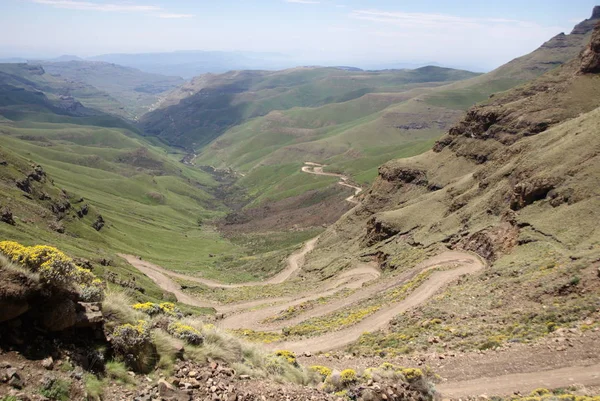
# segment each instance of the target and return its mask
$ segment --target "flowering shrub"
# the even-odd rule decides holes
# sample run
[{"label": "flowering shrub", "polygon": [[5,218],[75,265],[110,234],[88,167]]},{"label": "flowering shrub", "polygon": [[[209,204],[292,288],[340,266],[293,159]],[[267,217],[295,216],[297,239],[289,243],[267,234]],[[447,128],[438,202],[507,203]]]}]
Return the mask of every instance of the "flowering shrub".
[{"label": "flowering shrub", "polygon": [[128,323],[116,327],[112,334],[111,342],[117,355],[124,359],[127,364],[136,371],[144,372],[149,370],[153,362],[153,354],[156,352],[152,343],[149,324],[143,320],[139,320],[137,324],[133,325]]},{"label": "flowering shrub", "polygon": [[340,374],[340,378],[342,383],[347,384],[354,383],[357,379],[357,374],[355,370],[351,369],[344,369]]},{"label": "flowering shrub", "polygon": [[214,330],[216,328],[215,325],[209,323],[204,325],[203,326],[203,331],[207,331]]},{"label": "flowering shrub", "polygon": [[5,255],[14,262],[18,263],[32,271],[39,274],[41,280],[47,284],[59,287],[74,285],[78,287],[83,300],[90,302],[101,301],[104,296],[104,287],[102,281],[98,279],[92,272],[88,270],[76,265],[72,259],[55,247],[44,245],[39,245],[30,247],[26,247],[18,243],[11,241],[0,241],[0,253]]},{"label": "flowering shrub", "polygon": [[202,334],[198,330],[191,326],[184,324],[180,322],[174,322],[169,325],[167,330],[169,334],[175,337],[183,340],[193,345],[199,345],[203,343],[203,338]]},{"label": "flowering shrub", "polygon": [[322,378],[322,379],[326,379],[328,377],[332,374],[332,369],[329,368],[325,366],[315,365],[310,367],[310,371],[311,370],[319,374]]},{"label": "flowering shrub", "polygon": [[157,303],[147,302],[145,303],[139,303],[132,305],[133,309],[147,314],[152,316],[157,314],[160,313],[160,309]]},{"label": "flowering shrub", "polygon": [[401,372],[409,383],[420,379],[424,376],[422,370],[417,368],[406,368],[401,370]]},{"label": "flowering shrub", "polygon": [[294,366],[298,366],[295,353],[291,351],[285,350],[279,350],[275,352],[276,356],[281,358],[285,360],[290,364]]},{"label": "flowering shrub", "polygon": [[160,304],[149,302],[139,303],[132,305],[132,308],[136,310],[147,314],[151,316],[161,314],[165,314],[171,316],[175,316],[181,313],[180,312],[173,303],[165,302]]},{"label": "flowering shrub", "polygon": [[21,262],[21,259],[25,254],[26,249],[27,248],[16,242],[10,241],[2,241],[0,244],[0,253],[4,254],[7,257],[13,262]]},{"label": "flowering shrub", "polygon": [[126,349],[139,343],[148,340],[150,336],[147,322],[143,320],[139,320],[137,324],[133,325],[128,323],[116,327],[112,335],[114,344],[116,348]]}]

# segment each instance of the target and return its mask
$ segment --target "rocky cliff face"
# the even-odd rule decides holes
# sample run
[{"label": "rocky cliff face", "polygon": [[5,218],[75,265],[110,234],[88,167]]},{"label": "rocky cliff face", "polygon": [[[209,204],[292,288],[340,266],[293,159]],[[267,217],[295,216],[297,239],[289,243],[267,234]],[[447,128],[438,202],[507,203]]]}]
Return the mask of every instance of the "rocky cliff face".
[{"label": "rocky cliff face", "polygon": [[[600,73],[600,23],[595,27],[590,44],[584,51],[581,56],[581,62],[580,71],[583,73]],[[600,15],[600,7],[596,7],[595,11]]]},{"label": "rocky cliff face", "polygon": [[596,79],[592,76],[579,77],[578,72],[593,74],[600,71],[600,26],[594,30],[590,43],[577,60],[572,61],[562,68],[552,71],[541,78],[506,93],[495,96],[486,104],[472,107],[461,122],[449,130],[449,134],[437,142],[433,149],[437,153],[448,146],[458,155],[470,158],[478,163],[484,163],[503,145],[510,145],[522,138],[538,134],[564,121],[590,111],[600,106]]}]

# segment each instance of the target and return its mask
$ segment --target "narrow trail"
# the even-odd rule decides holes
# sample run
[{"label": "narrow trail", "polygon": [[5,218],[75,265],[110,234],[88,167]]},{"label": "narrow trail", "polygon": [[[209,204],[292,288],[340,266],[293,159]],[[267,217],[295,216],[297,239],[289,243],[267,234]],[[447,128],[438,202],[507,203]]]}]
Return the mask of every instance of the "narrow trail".
[{"label": "narrow trail", "polygon": [[279,284],[290,278],[294,273],[298,271],[304,262],[304,258],[306,254],[313,250],[318,239],[318,236],[306,242],[302,249],[293,253],[287,260],[287,267],[282,271],[276,275],[265,281],[259,282],[252,282],[233,284],[227,284],[212,280],[174,272],[147,261],[143,261],[133,255],[119,254],[119,256],[124,258],[132,265],[140,270],[139,265],[145,268],[173,277],[184,279],[184,280],[201,284],[211,288],[236,288],[268,285],[275,284]]},{"label": "narrow trail", "polygon": [[198,298],[187,294],[181,290],[181,286],[170,278],[167,274],[172,273],[156,265],[146,261],[141,260],[132,255],[118,254],[121,257],[155,282],[162,290],[173,293],[179,302],[189,305],[199,307],[214,307],[214,304],[206,301],[202,301]]},{"label": "narrow trail", "polygon": [[355,204],[359,203],[356,197],[359,194],[364,190],[362,188],[348,183],[349,177],[341,174],[324,172],[323,169],[327,166],[316,163],[310,162],[305,162],[301,170],[306,173],[317,175],[336,177],[341,179],[338,184],[349,188],[354,189],[354,194],[344,200],[348,202]]},{"label": "narrow trail", "polygon": [[547,388],[551,389],[560,388],[566,388],[573,385],[596,386],[600,385],[600,364],[585,366],[574,366],[551,370],[523,373],[517,373],[491,377],[483,377],[471,380],[450,382],[436,385],[436,389],[446,398],[450,398],[455,399],[484,394],[491,395],[509,395],[509,389],[517,389],[523,393],[527,393],[537,388]]}]

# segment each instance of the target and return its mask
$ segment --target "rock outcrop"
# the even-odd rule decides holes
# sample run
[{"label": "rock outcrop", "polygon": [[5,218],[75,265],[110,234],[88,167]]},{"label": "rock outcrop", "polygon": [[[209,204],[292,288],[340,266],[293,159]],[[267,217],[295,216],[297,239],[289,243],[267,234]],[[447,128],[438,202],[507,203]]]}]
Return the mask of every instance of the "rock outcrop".
[{"label": "rock outcrop", "polygon": [[0,210],[0,221],[14,226],[16,223],[13,216],[12,212],[8,208],[4,208]]},{"label": "rock outcrop", "polygon": [[600,19],[600,6],[595,6],[592,12],[592,16],[588,19],[576,25],[572,31],[571,34],[579,35],[583,35],[588,33],[593,30],[595,25]]},{"label": "rock outcrop", "polygon": [[[595,27],[590,44],[584,51],[581,56],[581,61],[580,72],[585,73],[600,73],[600,23]],[[594,10],[598,9],[598,14],[600,14],[600,7],[598,7]]]},{"label": "rock outcrop", "polygon": [[95,221],[92,225],[93,228],[97,231],[99,231],[104,227],[105,223],[105,222],[102,216],[100,215],[98,215]]}]

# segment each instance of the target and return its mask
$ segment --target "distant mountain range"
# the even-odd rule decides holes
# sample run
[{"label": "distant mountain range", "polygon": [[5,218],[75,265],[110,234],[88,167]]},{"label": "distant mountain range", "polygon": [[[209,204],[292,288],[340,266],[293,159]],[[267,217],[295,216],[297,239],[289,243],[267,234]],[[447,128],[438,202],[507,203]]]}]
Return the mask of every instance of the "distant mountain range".
[{"label": "distant mountain range", "polygon": [[[138,69],[145,72],[173,76],[178,76],[187,79],[206,73],[222,73],[235,70],[281,70],[308,64],[304,61],[281,53],[255,52],[196,51],[175,51],[173,52],[141,53],[126,54],[122,53],[107,54],[83,58],[73,55],[64,55],[54,58],[35,57],[31,58],[15,57],[0,59],[0,63],[27,63],[33,60],[47,62],[94,61],[100,61]],[[426,66],[435,66],[474,71],[484,71],[488,69],[475,66],[450,66],[431,61],[427,62],[412,61],[404,62],[361,63],[349,63],[340,68],[351,70],[378,70],[415,69]],[[313,66],[325,66],[321,63]]]}]

